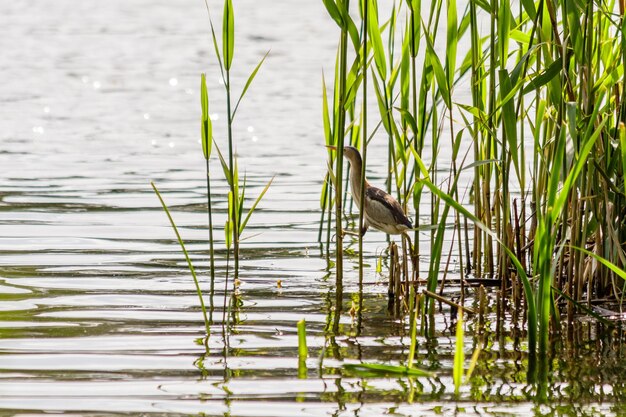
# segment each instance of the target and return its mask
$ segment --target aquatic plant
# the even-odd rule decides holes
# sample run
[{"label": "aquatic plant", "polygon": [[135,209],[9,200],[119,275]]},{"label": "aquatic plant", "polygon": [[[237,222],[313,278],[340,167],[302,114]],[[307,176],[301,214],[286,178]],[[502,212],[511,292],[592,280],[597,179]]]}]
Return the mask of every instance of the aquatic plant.
[{"label": "aquatic plant", "polygon": [[[559,315],[565,310],[569,324],[576,311],[598,299],[621,305],[625,288],[619,272],[626,264],[626,255],[622,242],[626,241],[626,181],[626,127],[625,57],[626,35],[623,0],[606,2],[551,0],[525,0],[514,6],[504,0],[471,0],[463,11],[454,0],[433,0],[423,14],[420,0],[408,0],[392,6],[387,19],[380,18],[376,1],[360,2],[361,33],[353,36],[353,23],[346,2],[324,0],[325,7],[343,31],[335,74],[334,122],[346,106],[343,96],[357,97],[352,88],[341,90],[341,80],[347,68],[343,59],[348,36],[359,41],[362,63],[347,78],[371,80],[388,151],[387,190],[394,190],[400,202],[415,213],[414,256],[418,259],[429,256],[423,317],[436,311],[433,295],[447,274],[454,253],[461,286],[461,306],[466,292],[465,279],[469,274],[498,283],[500,316],[509,311],[527,323],[530,362],[529,379],[545,380],[550,335],[560,327]],[[340,235],[343,172],[339,153],[329,176],[335,186],[336,234]],[[327,144],[341,146],[344,130],[330,129],[325,93],[324,119]],[[368,143],[367,117],[363,109],[361,129],[364,147]],[[362,109],[366,107],[368,82],[352,85],[362,90]],[[340,280],[342,241],[338,236],[336,269]],[[412,294],[406,284],[418,285],[421,280],[405,278],[404,294]],[[429,246],[421,250],[422,231],[429,231]],[[470,104],[460,98],[459,87],[469,92]],[[439,27],[445,24],[445,40],[438,39]],[[448,227],[448,218],[454,218],[453,228]]]},{"label": "aquatic plant", "polygon": [[303,319],[297,322],[298,348],[298,372],[299,378],[305,379],[307,375],[307,369],[306,360],[308,356],[308,351],[306,339],[306,321]]},{"label": "aquatic plant", "polygon": [[212,320],[213,304],[213,300],[215,285],[215,258],[213,233],[212,198],[211,188],[210,159],[211,155],[213,138],[212,133],[212,122],[209,113],[209,105],[205,74],[201,74],[201,107],[202,111],[201,120],[201,137],[202,149],[206,164],[206,183],[208,227],[209,235],[209,239],[210,275],[211,279],[210,284],[210,316]]},{"label": "aquatic plant", "polygon": [[[228,218],[224,227],[226,244],[229,254],[232,250],[234,261],[234,280],[238,279],[239,273],[240,237],[251,215],[269,187],[273,179],[269,181],[246,214],[243,205],[246,187],[245,180],[240,184],[237,162],[235,154],[235,143],[233,135],[233,125],[237,110],[256,75],[270,52],[265,54],[250,74],[234,106],[232,98],[231,70],[235,48],[235,29],[234,8],[231,0],[224,0],[222,26],[222,47],[220,51],[216,34],[207,0],[204,1],[207,9],[214,48],[214,52],[218,62],[222,79],[226,94],[227,133],[228,143],[228,152],[225,159],[216,145],[227,183],[229,187],[228,202]],[[225,281],[226,289],[228,286],[228,275]]]}]

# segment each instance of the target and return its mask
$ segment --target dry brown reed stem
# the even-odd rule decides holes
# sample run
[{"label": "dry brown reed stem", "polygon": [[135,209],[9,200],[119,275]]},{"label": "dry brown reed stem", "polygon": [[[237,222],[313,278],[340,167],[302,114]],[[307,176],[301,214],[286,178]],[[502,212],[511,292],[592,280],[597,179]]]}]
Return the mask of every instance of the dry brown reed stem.
[{"label": "dry brown reed stem", "polygon": [[422,293],[422,294],[426,295],[435,299],[438,301],[442,302],[470,314],[477,314],[477,312],[473,309],[466,307],[465,307],[446,298],[439,295],[440,294],[433,293],[423,288]]}]

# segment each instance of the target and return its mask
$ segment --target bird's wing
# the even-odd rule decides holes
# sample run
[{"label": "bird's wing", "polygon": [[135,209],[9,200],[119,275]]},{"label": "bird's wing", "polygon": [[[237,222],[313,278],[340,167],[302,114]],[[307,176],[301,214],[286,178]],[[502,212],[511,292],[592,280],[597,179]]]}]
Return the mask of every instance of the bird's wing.
[{"label": "bird's wing", "polygon": [[368,211],[380,222],[387,224],[402,224],[410,228],[414,227],[404,213],[403,209],[397,201],[392,196],[380,189],[375,187],[369,187],[366,191],[367,199],[370,210]]}]

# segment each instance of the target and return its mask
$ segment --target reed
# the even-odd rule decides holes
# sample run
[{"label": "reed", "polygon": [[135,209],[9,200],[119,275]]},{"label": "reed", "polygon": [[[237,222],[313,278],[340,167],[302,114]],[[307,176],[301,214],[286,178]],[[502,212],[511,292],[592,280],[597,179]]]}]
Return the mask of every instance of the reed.
[{"label": "reed", "polygon": [[[231,74],[233,59],[235,51],[235,11],[231,0],[224,0],[222,20],[222,40],[220,49],[214,25],[211,16],[208,0],[204,0],[208,14],[215,55],[217,59],[226,95],[227,135],[228,152],[225,158],[216,143],[215,143],[226,180],[229,186],[228,201],[228,217],[224,227],[226,244],[229,256],[232,250],[234,265],[234,280],[238,280],[239,274],[240,240],[242,232],[255,209],[273,181],[273,177],[254,201],[246,214],[244,208],[246,181],[240,182],[237,161],[235,154],[235,142],[233,134],[233,127],[236,114],[241,102],[269,53],[266,53],[251,72],[235,103],[232,96]],[[225,287],[228,288],[228,273],[225,279]],[[208,95],[205,104],[208,110]],[[205,102],[203,97],[203,118]],[[206,139],[213,141],[212,137]]]},{"label": "reed", "polygon": [[201,122],[201,139],[203,154],[206,164],[207,213],[208,219],[209,243],[210,273],[210,318],[211,322],[214,303],[213,301],[215,286],[215,259],[213,229],[212,202],[210,164],[213,137],[212,132],[212,122],[209,113],[209,106],[208,93],[206,83],[206,77],[203,73],[201,76],[201,107],[202,111]]},{"label": "reed", "polygon": [[307,375],[307,367],[306,362],[308,355],[308,351],[306,339],[306,323],[304,319],[297,322],[298,346],[298,375],[300,379],[305,379]]},{"label": "reed", "polygon": [[[360,85],[363,110],[371,95],[378,105],[380,123],[386,133],[373,138],[385,142],[388,157],[387,186],[415,216],[414,259],[428,257],[427,293],[435,293],[450,265],[441,258],[447,253],[455,254],[461,283],[468,274],[498,282],[502,315],[524,305],[525,311],[513,314],[526,322],[530,356],[529,380],[546,380],[549,339],[560,328],[558,297],[565,299],[567,322],[599,300],[621,309],[625,286],[621,274],[626,264],[624,245],[626,238],[626,149],[626,74],[624,1],[522,0],[517,8],[505,0],[470,0],[467,9],[460,10],[455,0],[433,0],[423,13],[420,0],[408,0],[393,6],[389,15],[381,18],[377,3],[369,0],[362,3],[360,48],[364,56],[355,78],[365,79]],[[330,14],[342,29],[345,48],[350,31],[348,7],[341,1],[323,0]],[[335,215],[339,234],[343,180],[340,153],[334,161]],[[339,150],[343,130],[338,130],[335,106],[332,137]],[[340,47],[335,83],[347,71]],[[373,116],[362,115],[363,138],[367,137],[367,124]],[[435,305],[423,302],[423,315],[434,313]],[[325,135],[331,137],[325,106]],[[439,27],[445,25],[445,39],[438,39]],[[337,253],[342,251],[341,240],[337,239]],[[420,230],[431,231],[425,240]],[[330,202],[328,185],[325,197]]]}]

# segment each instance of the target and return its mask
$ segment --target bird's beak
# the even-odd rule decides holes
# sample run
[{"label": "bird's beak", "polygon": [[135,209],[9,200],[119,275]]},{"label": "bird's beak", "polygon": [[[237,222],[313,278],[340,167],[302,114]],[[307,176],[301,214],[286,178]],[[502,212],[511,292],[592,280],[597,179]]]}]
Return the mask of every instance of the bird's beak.
[{"label": "bird's beak", "polygon": [[326,147],[330,150],[335,151],[337,150],[337,147],[335,146],[331,146],[327,145]]}]

